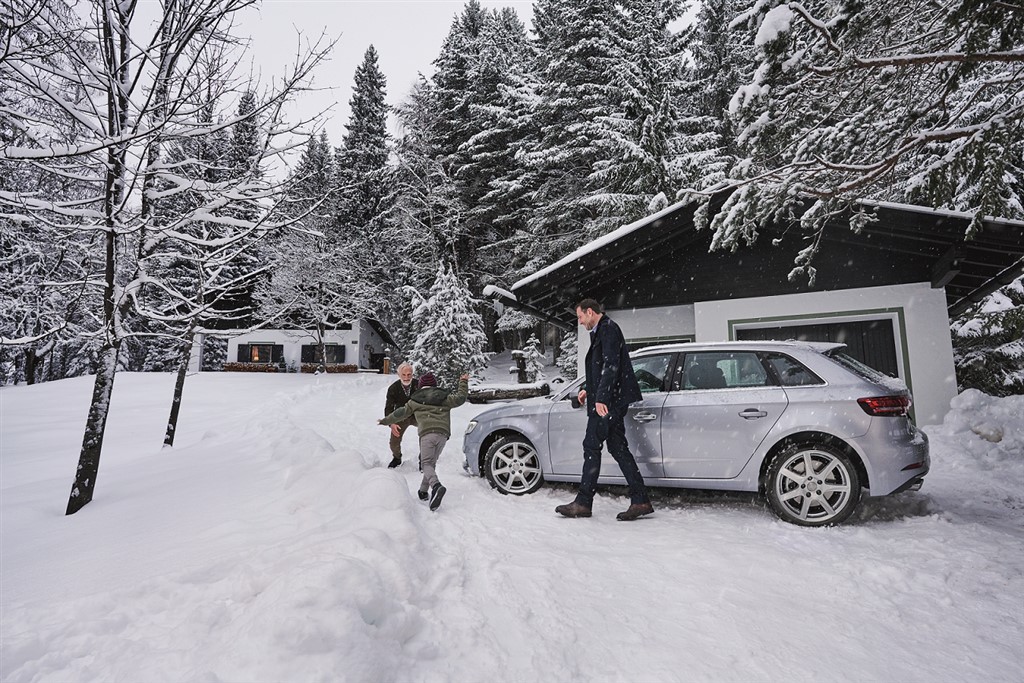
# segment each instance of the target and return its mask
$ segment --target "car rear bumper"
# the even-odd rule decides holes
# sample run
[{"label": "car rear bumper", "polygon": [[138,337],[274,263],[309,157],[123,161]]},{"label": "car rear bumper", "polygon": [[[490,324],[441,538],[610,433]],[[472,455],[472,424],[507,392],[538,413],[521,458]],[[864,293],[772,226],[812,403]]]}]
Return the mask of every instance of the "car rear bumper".
[{"label": "car rear bumper", "polygon": [[908,422],[906,428],[894,423],[894,419],[874,418],[872,426],[864,436],[853,441],[865,456],[864,460],[869,479],[869,495],[874,496],[888,495],[919,487],[930,468],[929,444],[927,435]]}]

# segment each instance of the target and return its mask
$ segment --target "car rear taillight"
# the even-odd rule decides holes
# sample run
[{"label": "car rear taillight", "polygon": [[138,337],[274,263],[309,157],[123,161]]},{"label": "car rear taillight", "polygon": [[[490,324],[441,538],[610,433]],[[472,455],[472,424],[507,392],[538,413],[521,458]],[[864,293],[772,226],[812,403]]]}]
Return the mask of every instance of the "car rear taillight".
[{"label": "car rear taillight", "polygon": [[861,398],[856,401],[866,414],[874,416],[907,416],[911,402],[909,397],[904,395],[896,395],[892,396],[888,396]]}]

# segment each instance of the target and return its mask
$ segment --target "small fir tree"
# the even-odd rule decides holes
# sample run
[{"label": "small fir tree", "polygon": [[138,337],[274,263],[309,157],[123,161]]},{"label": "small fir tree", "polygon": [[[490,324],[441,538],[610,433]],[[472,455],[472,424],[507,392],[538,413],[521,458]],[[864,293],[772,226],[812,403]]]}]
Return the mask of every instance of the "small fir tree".
[{"label": "small fir tree", "polygon": [[577,334],[573,332],[569,332],[564,336],[560,346],[560,352],[556,364],[560,371],[563,377],[570,381],[577,378],[578,372],[577,366],[578,348],[578,339]]},{"label": "small fir tree", "polygon": [[540,342],[535,333],[531,335],[523,348],[526,364],[527,382],[534,382],[544,379],[543,366],[544,355],[540,352]]},{"label": "small fir tree", "polygon": [[475,301],[463,282],[452,268],[441,264],[428,296],[413,312],[412,316],[417,332],[417,340],[409,358],[418,372],[433,372],[441,386],[454,388],[463,373],[475,373],[486,367],[487,359],[484,353],[486,342],[482,317],[474,310]]}]

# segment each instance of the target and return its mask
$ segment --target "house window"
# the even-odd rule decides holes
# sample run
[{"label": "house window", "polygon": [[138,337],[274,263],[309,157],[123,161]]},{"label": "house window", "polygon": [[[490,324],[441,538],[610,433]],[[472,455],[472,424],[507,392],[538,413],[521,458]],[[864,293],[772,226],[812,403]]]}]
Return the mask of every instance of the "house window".
[{"label": "house window", "polygon": [[[341,364],[345,362],[345,346],[337,344],[325,344],[324,348],[326,357],[326,364]],[[318,346],[314,344],[307,344],[302,346],[301,351],[301,363],[319,363]]]},{"label": "house window", "polygon": [[278,363],[283,362],[283,345],[276,345],[272,343],[239,344],[237,358],[238,362],[259,363]]}]

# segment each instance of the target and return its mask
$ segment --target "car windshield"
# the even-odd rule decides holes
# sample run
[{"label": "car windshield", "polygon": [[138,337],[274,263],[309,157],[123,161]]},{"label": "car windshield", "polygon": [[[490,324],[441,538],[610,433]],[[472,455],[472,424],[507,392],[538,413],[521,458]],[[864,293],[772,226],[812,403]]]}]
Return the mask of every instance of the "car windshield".
[{"label": "car windshield", "polygon": [[561,400],[572,396],[576,396],[585,379],[584,377],[580,377],[568,384],[568,386],[558,391],[548,395],[546,398],[553,401]]}]

